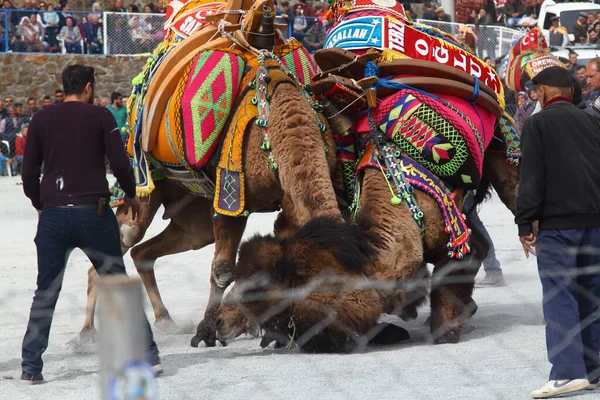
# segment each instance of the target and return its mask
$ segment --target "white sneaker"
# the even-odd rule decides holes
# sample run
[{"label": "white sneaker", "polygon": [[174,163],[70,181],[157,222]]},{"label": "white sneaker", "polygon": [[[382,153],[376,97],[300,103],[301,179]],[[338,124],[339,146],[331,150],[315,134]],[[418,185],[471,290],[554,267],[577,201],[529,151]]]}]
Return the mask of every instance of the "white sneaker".
[{"label": "white sneaker", "polygon": [[551,380],[545,385],[541,388],[530,393],[533,398],[549,398],[560,395],[586,389],[591,385],[587,379],[568,379],[566,380]]}]

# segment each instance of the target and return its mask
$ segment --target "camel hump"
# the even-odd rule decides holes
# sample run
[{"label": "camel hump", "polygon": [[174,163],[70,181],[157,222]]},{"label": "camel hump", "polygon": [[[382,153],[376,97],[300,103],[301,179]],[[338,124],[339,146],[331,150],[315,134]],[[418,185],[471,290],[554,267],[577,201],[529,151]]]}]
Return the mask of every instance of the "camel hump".
[{"label": "camel hump", "polygon": [[302,276],[313,276],[323,269],[332,267],[332,261],[339,263],[339,267],[348,272],[357,273],[363,273],[370,262],[378,253],[377,247],[381,240],[378,235],[365,229],[361,226],[345,223],[330,217],[319,217],[310,221],[302,227],[290,238],[283,241],[286,255],[285,259],[280,266],[280,271],[283,276],[297,275]]}]

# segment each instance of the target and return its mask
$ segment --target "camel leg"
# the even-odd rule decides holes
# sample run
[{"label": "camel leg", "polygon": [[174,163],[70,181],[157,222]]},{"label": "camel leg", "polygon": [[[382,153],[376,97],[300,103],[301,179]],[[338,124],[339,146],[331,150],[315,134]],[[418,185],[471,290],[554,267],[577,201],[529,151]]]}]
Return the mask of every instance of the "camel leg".
[{"label": "camel leg", "polygon": [[154,265],[157,259],[164,256],[181,253],[186,251],[199,249],[215,241],[209,226],[210,222],[210,208],[203,205],[198,209],[203,212],[201,218],[194,218],[191,212],[183,212],[180,216],[173,218],[165,230],[158,235],[134,247],[131,251],[131,256],[153,307],[156,323],[167,328],[175,326],[169,313],[165,306],[159,291],[154,271]]},{"label": "camel leg", "polygon": [[208,348],[216,345],[216,312],[222,300],[225,290],[233,279],[233,275],[236,259],[237,251],[247,223],[247,218],[243,217],[236,218],[219,215],[213,222],[214,235],[215,239],[215,255],[213,261],[210,281],[211,289],[208,304],[203,319],[198,325],[196,334],[191,340],[191,347],[197,347],[203,340]]},{"label": "camel leg", "polygon": [[[116,216],[120,227],[121,239],[121,247],[124,255],[132,247],[141,241],[161,204],[163,197],[157,188],[150,197],[148,201],[141,201],[140,220],[136,222],[131,220],[131,214],[125,215],[121,207],[117,208]],[[87,294],[86,315],[84,323],[80,333],[80,340],[85,341],[93,340],[97,331],[94,324],[97,295],[95,288],[95,281],[98,275],[93,265],[88,271],[88,283]]]},{"label": "camel leg", "polygon": [[484,248],[485,239],[479,237],[480,233],[473,231],[472,250],[462,261],[443,259],[435,264],[432,280],[430,329],[435,344],[455,343],[459,341],[464,322],[470,318],[477,310],[476,304],[472,299],[474,280],[482,260],[488,251]]}]

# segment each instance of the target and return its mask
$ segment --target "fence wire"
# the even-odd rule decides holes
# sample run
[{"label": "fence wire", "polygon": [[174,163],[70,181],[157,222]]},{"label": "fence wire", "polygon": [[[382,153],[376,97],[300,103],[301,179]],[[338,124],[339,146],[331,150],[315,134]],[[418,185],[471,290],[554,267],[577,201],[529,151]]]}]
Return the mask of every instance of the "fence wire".
[{"label": "fence wire", "polygon": [[[525,34],[525,32],[500,26],[482,25],[474,25],[468,24],[467,26],[471,28],[476,37],[476,46],[475,50],[479,58],[484,58],[488,56],[495,60],[507,53],[512,46],[514,42]],[[463,24],[419,19],[417,22],[435,27],[456,37],[461,37],[461,33],[459,29]]]}]

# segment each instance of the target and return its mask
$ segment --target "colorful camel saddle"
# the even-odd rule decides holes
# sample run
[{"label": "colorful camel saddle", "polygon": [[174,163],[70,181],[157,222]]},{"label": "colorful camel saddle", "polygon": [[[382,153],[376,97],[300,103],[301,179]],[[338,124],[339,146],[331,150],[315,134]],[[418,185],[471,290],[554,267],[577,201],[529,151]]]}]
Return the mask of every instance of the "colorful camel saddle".
[{"label": "colorful camel saddle", "polygon": [[[375,3],[371,7],[351,8],[335,23],[327,35],[324,49],[336,47],[349,50],[358,55],[374,49],[383,50],[382,61],[391,61],[395,59],[410,58],[428,61],[457,69],[477,78],[480,82],[494,91],[501,108],[504,108],[504,96],[503,87],[497,74],[493,69],[462,46],[451,36],[434,28],[414,23],[402,18],[393,8],[378,7]],[[320,64],[323,70],[328,69]],[[321,64],[318,58],[317,62]]]},{"label": "colorful camel saddle", "polygon": [[[139,99],[132,108],[137,110],[131,120],[133,131],[128,146],[132,158],[138,185],[138,193],[143,195],[151,192],[153,187],[151,169],[165,168],[167,177],[178,181],[188,190],[198,195],[212,198],[215,192],[215,183],[209,181],[202,171],[215,152],[222,140],[237,133],[241,138],[248,124],[257,116],[256,105],[252,105],[255,111],[246,117],[238,117],[247,110],[240,106],[251,101],[246,99],[248,90],[245,80],[253,81],[258,67],[256,54],[244,52],[217,44],[214,48],[205,48],[194,56],[183,69],[181,76],[167,102],[156,131],[156,139],[150,151],[144,151],[144,137],[142,129],[144,122],[143,116],[145,104],[143,95],[146,88],[143,82],[156,79],[151,71],[159,69],[160,58],[148,68],[142,82],[138,83]],[[284,42],[274,48],[273,53],[278,60],[278,67],[283,66],[295,80],[291,80],[302,87],[310,81],[310,77],[317,73],[317,68],[308,52],[299,42]],[[241,142],[239,147],[230,151],[231,157],[241,159]]]},{"label": "colorful camel saddle", "polygon": [[525,90],[525,83],[531,79],[540,72],[545,69],[552,66],[563,66],[557,58],[553,56],[539,27],[536,27],[516,42],[505,58],[505,62],[501,64],[500,72],[503,76],[508,87],[516,92]]},{"label": "colorful camel saddle", "polygon": [[[405,154],[418,162],[448,184],[456,188],[475,189],[480,182],[483,162],[483,152],[492,139],[496,119],[492,114],[466,100],[452,96],[433,93],[427,93],[413,89],[401,89],[395,94],[384,99],[371,113],[377,127]],[[369,119],[366,115],[359,118],[356,129],[361,136],[370,132]]]},{"label": "colorful camel saddle", "polygon": [[[375,168],[381,170],[387,180],[397,179],[402,182],[402,190],[397,194],[397,198],[409,203],[409,208],[415,221],[422,227],[423,223],[423,213],[414,199],[413,192],[415,187],[431,196],[437,202],[445,222],[445,230],[449,235],[449,240],[447,244],[449,258],[462,259],[470,250],[468,243],[471,233],[466,223],[465,217],[454,201],[454,197],[450,189],[434,174],[430,170],[411,158],[402,153],[396,146],[392,145],[387,149],[391,152],[386,155],[386,150],[381,151],[374,145],[368,145],[357,167],[357,173],[366,168]],[[386,156],[393,159],[392,163],[385,160]],[[392,168],[385,167],[390,165]]]}]

